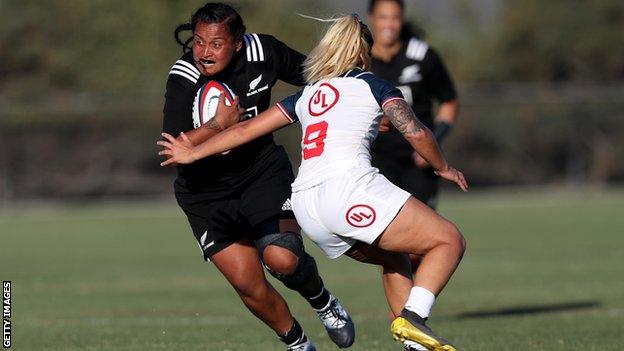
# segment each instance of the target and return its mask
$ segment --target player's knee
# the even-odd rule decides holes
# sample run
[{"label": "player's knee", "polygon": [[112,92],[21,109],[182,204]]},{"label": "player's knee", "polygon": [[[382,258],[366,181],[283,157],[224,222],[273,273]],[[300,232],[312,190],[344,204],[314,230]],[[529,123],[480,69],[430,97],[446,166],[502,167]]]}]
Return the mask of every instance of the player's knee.
[{"label": "player's knee", "polygon": [[304,256],[303,242],[300,234],[293,232],[285,232],[266,235],[256,241],[256,244],[260,253],[263,263],[268,269],[271,274],[279,278],[279,277],[291,275],[296,272],[300,263],[300,259]]},{"label": "player's knee", "polygon": [[445,244],[449,245],[457,254],[460,258],[464,253],[466,248],[466,241],[464,237],[459,230],[456,225],[448,221],[445,227]]},{"label": "player's knee", "polygon": [[262,260],[269,270],[280,275],[292,275],[296,270],[298,265],[299,259],[291,250],[275,245],[268,245],[264,250]]},{"label": "player's knee", "polygon": [[297,291],[308,284],[316,277],[318,277],[318,273],[315,261],[312,257],[305,252],[302,239],[299,233],[291,232],[284,232],[270,235],[266,235],[262,238],[256,241],[256,245],[261,253],[261,257],[270,274],[274,276],[289,288]]},{"label": "player's knee", "polygon": [[459,239],[459,256],[462,257],[464,256],[464,252],[466,252],[466,237],[465,239],[461,232],[458,231]]},{"label": "player's knee", "polygon": [[304,252],[300,258],[296,267],[296,268],[292,274],[288,275],[279,276],[278,279],[287,287],[294,290],[298,291],[303,288],[304,288],[318,277],[318,272],[317,268],[316,263],[313,257],[308,254]]},{"label": "player's knee", "polygon": [[461,232],[458,232],[459,235],[460,245],[462,256],[466,250],[466,247],[467,243],[465,237],[463,236]]}]

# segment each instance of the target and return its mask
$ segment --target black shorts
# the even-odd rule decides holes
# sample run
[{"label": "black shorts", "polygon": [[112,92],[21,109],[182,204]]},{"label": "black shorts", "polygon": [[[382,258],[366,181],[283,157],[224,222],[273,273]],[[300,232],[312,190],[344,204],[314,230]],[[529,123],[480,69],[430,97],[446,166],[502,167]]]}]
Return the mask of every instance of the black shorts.
[{"label": "black shorts", "polygon": [[439,178],[434,172],[433,168],[429,167],[425,169],[421,169],[414,164],[411,157],[411,151],[407,151],[399,157],[389,157],[389,155],[377,154],[372,154],[373,166],[378,168],[383,175],[395,185],[407,191],[420,201],[426,204],[434,210],[437,204],[437,197],[439,186]]},{"label": "black shorts", "polygon": [[176,196],[178,203],[185,213],[205,260],[209,261],[213,255],[235,242],[239,241],[244,238],[255,239],[270,233],[262,232],[259,228],[266,228],[266,222],[295,218],[290,206],[291,184],[295,180],[291,165],[283,148],[279,147],[264,159],[261,166],[238,184],[232,185],[235,190],[226,196],[209,192],[192,192],[176,191]]}]

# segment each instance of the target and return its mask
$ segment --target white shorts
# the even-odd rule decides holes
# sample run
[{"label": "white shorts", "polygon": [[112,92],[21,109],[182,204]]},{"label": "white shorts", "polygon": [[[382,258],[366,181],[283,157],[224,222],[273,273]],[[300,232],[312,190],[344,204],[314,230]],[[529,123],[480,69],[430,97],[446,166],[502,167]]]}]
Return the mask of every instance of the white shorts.
[{"label": "white shorts", "polygon": [[303,230],[325,253],[330,258],[337,258],[351,248],[357,240],[370,244],[374,242],[393,220],[410,196],[410,194],[394,185],[382,175],[376,168],[360,166],[351,169],[343,174],[334,177],[314,187],[293,193],[291,198],[293,211],[297,220]]}]

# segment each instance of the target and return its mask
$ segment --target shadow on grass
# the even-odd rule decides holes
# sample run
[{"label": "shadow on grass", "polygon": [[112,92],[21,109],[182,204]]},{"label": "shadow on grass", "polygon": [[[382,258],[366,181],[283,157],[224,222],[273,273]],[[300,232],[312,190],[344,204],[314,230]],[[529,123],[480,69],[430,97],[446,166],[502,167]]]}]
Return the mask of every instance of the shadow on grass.
[{"label": "shadow on grass", "polygon": [[484,318],[498,317],[520,315],[560,312],[564,311],[579,310],[600,307],[601,303],[598,301],[580,301],[576,302],[572,302],[544,305],[535,305],[511,307],[494,310],[484,311],[466,312],[458,315],[457,318],[461,319]]}]

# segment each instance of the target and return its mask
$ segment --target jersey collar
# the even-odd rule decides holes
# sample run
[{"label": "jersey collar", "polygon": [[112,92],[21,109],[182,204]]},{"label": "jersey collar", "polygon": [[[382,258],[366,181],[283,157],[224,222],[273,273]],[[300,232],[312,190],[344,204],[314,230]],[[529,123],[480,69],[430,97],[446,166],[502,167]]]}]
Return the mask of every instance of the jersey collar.
[{"label": "jersey collar", "polygon": [[361,68],[357,67],[352,69],[351,69],[346,72],[345,73],[340,75],[340,77],[352,77],[359,74],[364,72]]}]

